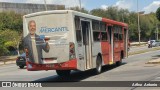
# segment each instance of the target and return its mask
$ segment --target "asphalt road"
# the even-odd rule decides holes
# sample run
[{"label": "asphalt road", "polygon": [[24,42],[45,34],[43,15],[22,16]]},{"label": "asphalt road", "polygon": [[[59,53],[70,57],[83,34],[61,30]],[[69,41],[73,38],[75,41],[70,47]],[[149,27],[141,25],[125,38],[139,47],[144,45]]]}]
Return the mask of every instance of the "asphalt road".
[{"label": "asphalt road", "polygon": [[[149,49],[147,45],[145,46],[132,46],[129,51],[130,52],[134,52],[143,50],[148,49]],[[153,46],[153,48],[154,48],[154,47]],[[151,48],[150,47],[150,49],[151,49]]]},{"label": "asphalt road", "polygon": [[[25,69],[19,69],[15,64],[11,64],[2,66],[0,66],[0,80],[3,81],[67,81],[92,81],[160,81],[160,65],[158,64],[144,64],[148,61],[152,59],[160,58],[160,51],[151,51],[153,52],[142,53],[144,54],[135,55],[131,56],[126,59],[123,60],[123,64],[121,66],[117,67],[115,65],[107,66],[103,67],[103,71],[101,74],[97,75],[95,75],[93,70],[85,71],[86,72],[74,71],[72,72],[71,77],[66,78],[62,78],[56,75],[55,71],[37,71],[31,72],[33,71],[28,71]],[[89,89],[95,90],[99,89],[116,90],[160,90],[160,86],[159,88],[151,87],[112,87],[114,88],[104,87],[99,88],[91,87],[89,88],[85,87],[84,89],[88,90]],[[74,87],[66,87],[68,88],[63,87],[59,88],[60,87],[54,87],[54,90],[58,89],[71,90],[76,90],[74,89],[82,90],[82,86],[78,88]],[[41,90],[45,89],[49,90],[53,90],[53,86],[52,88],[48,87],[49,88],[26,88],[24,89],[31,89],[36,90],[34,89]],[[21,89],[23,88],[13,88],[11,89],[14,90]],[[4,90],[2,89],[10,89],[12,88],[0,88],[0,89]]]}]

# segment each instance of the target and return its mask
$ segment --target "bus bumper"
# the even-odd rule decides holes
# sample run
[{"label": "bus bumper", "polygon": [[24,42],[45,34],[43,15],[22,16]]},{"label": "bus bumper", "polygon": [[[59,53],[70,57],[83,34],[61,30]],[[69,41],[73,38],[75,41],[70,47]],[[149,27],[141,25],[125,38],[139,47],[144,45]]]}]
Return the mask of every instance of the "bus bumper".
[{"label": "bus bumper", "polygon": [[27,68],[28,71],[32,71],[43,70],[76,70],[77,68],[77,59],[73,59],[71,60],[70,60],[66,62],[61,63],[47,64],[36,64],[28,61],[26,62]]}]

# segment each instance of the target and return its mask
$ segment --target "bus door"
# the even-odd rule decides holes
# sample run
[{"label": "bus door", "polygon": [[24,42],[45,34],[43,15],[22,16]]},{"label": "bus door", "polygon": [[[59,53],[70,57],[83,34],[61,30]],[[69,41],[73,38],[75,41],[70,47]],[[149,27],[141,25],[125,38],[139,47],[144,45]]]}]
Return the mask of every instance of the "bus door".
[{"label": "bus door", "polygon": [[108,26],[108,30],[109,42],[109,64],[113,64],[113,53],[114,55],[113,50],[114,50],[113,43],[113,32],[112,28],[114,28],[112,26]]},{"label": "bus door", "polygon": [[82,37],[82,41],[83,45],[82,43],[83,51],[84,63],[83,63],[85,66],[84,65],[85,69],[86,70],[92,68],[92,52],[91,54],[92,50],[91,46],[92,48],[91,42],[92,38],[91,40],[91,22],[89,21],[83,20],[82,18],[81,23]]},{"label": "bus door", "polygon": [[124,36],[123,40],[124,38],[123,42],[124,40],[124,51],[125,55],[124,53],[125,57],[128,57],[128,30],[125,28],[123,28],[124,32],[123,36]]},{"label": "bus door", "polygon": [[114,63],[115,62],[120,60],[120,57],[121,53],[120,55],[121,50],[120,45],[120,38],[121,40],[120,34],[122,30],[121,27],[119,27],[115,26],[113,32],[114,32],[113,37],[113,43],[114,41],[113,46],[114,50],[113,48],[114,51],[113,56]]}]

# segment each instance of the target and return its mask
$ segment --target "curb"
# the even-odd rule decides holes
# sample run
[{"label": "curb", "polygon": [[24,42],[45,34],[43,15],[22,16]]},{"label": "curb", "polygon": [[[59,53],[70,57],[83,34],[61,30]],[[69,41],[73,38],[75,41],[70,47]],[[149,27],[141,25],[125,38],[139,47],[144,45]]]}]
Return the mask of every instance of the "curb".
[{"label": "curb", "polygon": [[0,61],[0,66],[5,65],[11,64],[15,64],[16,62],[16,60],[11,61],[1,62]]},{"label": "curb", "polygon": [[158,58],[159,59],[154,59],[147,62],[146,64],[160,64],[160,59]]},{"label": "curb", "polygon": [[128,56],[139,54],[146,53],[147,52],[160,50],[160,47],[155,47],[155,48],[143,50],[135,52],[132,52],[128,53]]},{"label": "curb", "polygon": [[160,64],[160,61],[156,62],[148,62],[145,64]]}]

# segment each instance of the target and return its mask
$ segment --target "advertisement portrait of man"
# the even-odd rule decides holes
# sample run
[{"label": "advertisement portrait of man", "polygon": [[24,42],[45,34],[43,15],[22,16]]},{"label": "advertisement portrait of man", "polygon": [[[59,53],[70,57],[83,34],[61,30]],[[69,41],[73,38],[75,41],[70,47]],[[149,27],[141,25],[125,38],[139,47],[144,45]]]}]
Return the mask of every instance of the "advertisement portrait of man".
[{"label": "advertisement portrait of man", "polygon": [[42,37],[36,34],[36,22],[33,20],[32,20],[28,22],[28,30],[29,32],[27,36],[23,38],[25,39],[23,39],[24,49],[26,49],[28,51],[26,55],[28,54],[29,61],[33,62],[34,63],[42,64],[43,63],[42,59],[43,61],[42,57],[43,59],[42,51],[44,50],[47,54],[49,51],[50,47],[47,40],[44,38],[45,36]]}]

